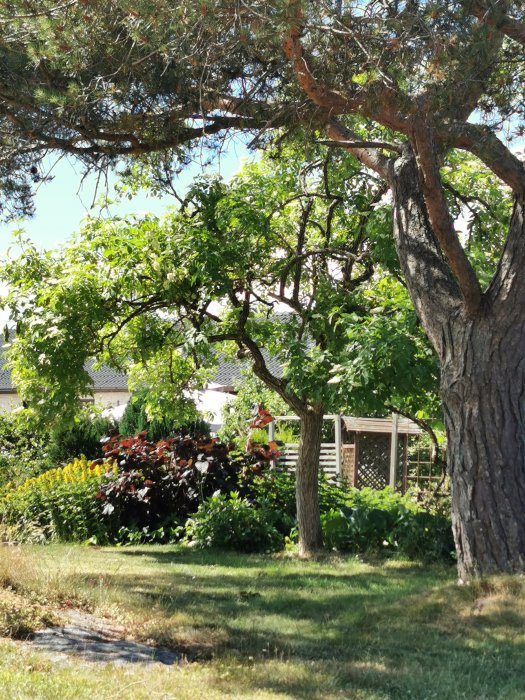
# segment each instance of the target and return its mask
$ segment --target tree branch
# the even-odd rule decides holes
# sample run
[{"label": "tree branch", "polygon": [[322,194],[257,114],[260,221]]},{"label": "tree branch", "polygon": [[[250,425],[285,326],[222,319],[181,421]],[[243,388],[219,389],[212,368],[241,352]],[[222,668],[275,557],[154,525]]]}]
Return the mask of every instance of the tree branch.
[{"label": "tree branch", "polygon": [[245,297],[242,303],[238,301],[237,306],[242,306],[237,325],[237,336],[236,341],[241,349],[244,347],[251,355],[254,374],[273,390],[298,414],[306,408],[304,402],[293,392],[287,389],[284,381],[270,372],[268,368],[262,352],[257,344],[246,330],[246,323],[248,319],[249,311],[249,306]]},{"label": "tree branch", "polygon": [[376,172],[385,179],[390,180],[392,173],[392,169],[393,160],[385,156],[376,150],[368,148],[352,147],[345,146],[345,142],[354,142],[359,141],[358,137],[346,127],[341,124],[337,119],[331,118],[326,129],[332,142],[339,142],[343,148],[355,156],[363,164]]},{"label": "tree branch", "polygon": [[70,7],[78,4],[78,0],[71,0],[68,2],[60,4],[42,11],[25,14],[6,16],[4,15],[0,16],[0,24],[9,24],[15,21],[25,19],[30,19],[38,17],[49,16],[57,12],[62,11]]},{"label": "tree branch", "polygon": [[401,154],[403,148],[398,144],[384,141],[358,140],[353,141],[335,140],[319,140],[315,142],[322,145],[337,147],[344,147],[350,149],[376,148],[385,150],[389,150]]},{"label": "tree branch", "polygon": [[[370,96],[363,90],[352,90],[349,96],[344,96],[326,88],[317,82],[305,57],[300,39],[303,29],[300,3],[295,0],[288,2],[290,26],[283,39],[283,50],[305,95],[316,105],[322,109],[328,124],[327,129],[330,140],[336,142],[360,142],[359,138],[335,119],[335,115],[349,113],[362,113],[388,126],[402,130],[405,125],[404,118],[399,116],[399,95],[385,85],[374,89],[373,102],[375,107],[371,110],[365,106]],[[385,177],[387,172],[388,159],[372,149],[351,146],[345,149],[354,154],[363,164]]]},{"label": "tree branch", "polygon": [[525,305],[525,204],[523,200],[516,200],[505,246],[496,271],[487,291],[487,296],[492,304],[508,304],[514,313],[522,314]]},{"label": "tree branch", "polygon": [[482,299],[482,292],[476,275],[454,229],[454,225],[447,206],[440,177],[436,146],[432,129],[419,123],[414,127],[414,144],[417,163],[425,202],[430,222],[434,233],[440,244],[460,287],[465,303],[465,308],[468,315],[473,316],[477,314],[480,308]]},{"label": "tree branch", "polygon": [[464,307],[463,297],[456,280],[444,257],[442,249],[433,231],[429,219],[413,149],[407,144],[404,155],[395,161],[393,182],[394,212],[394,237],[400,262],[414,306],[426,332],[441,358],[445,349],[443,330],[450,322],[451,317],[459,315]]},{"label": "tree branch", "polygon": [[467,11],[478,18],[481,22],[493,27],[503,34],[525,47],[525,24],[515,19],[510,17],[506,14],[508,3],[498,0],[495,2],[485,2],[481,0],[469,0],[466,4]]},{"label": "tree branch", "polygon": [[475,155],[506,184],[511,188],[518,197],[522,197],[525,193],[525,166],[499,139],[488,127],[477,124],[451,122],[436,130],[442,142],[470,152]]},{"label": "tree branch", "polygon": [[300,286],[302,274],[302,270],[303,252],[307,226],[308,226],[310,213],[314,204],[314,200],[310,199],[303,209],[297,238],[296,253],[296,258],[293,283],[292,298],[295,304],[299,305],[299,300]]},{"label": "tree branch", "polygon": [[301,3],[296,0],[289,0],[288,5],[289,28],[284,36],[282,44],[284,53],[290,64],[303,91],[314,104],[326,110],[331,114],[343,114],[357,108],[359,101],[355,96],[346,97],[319,84],[314,78],[310,67],[304,56],[300,39],[303,29],[303,14],[301,8]]}]

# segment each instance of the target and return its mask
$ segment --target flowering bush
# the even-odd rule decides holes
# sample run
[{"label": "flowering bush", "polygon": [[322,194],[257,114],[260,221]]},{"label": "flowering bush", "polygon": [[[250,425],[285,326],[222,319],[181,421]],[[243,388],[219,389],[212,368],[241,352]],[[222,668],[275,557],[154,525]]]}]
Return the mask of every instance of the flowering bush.
[{"label": "flowering bush", "polygon": [[101,482],[113,476],[113,466],[91,463],[84,456],[63,467],[49,470],[38,476],[28,479],[21,485],[8,484],[3,491],[3,497],[0,503],[0,513],[4,523],[17,526],[20,536],[24,537],[24,532],[31,532],[33,538],[82,541],[94,536],[102,541],[106,540],[104,524],[102,520],[100,504],[96,498]]},{"label": "flowering bush", "polygon": [[67,541],[84,541],[90,539],[99,543],[164,542],[177,539],[188,516],[197,511],[199,505],[215,492],[229,493],[233,490],[245,490],[262,467],[257,463],[249,463],[255,459],[229,455],[227,447],[215,439],[180,436],[155,443],[148,441],[146,431],[133,438],[124,438],[116,434],[106,439],[103,448],[104,457],[90,462],[84,456],[61,468],[48,470],[39,476],[28,479],[21,485],[9,484],[4,488],[0,505],[0,515],[5,526],[16,526],[17,537],[32,540],[60,539]]}]

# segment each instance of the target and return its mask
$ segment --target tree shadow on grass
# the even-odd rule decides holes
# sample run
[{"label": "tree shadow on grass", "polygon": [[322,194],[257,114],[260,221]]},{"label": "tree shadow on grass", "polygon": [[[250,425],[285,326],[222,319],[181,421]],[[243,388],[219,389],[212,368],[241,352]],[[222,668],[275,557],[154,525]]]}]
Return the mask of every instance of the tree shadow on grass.
[{"label": "tree shadow on grass", "polygon": [[[281,564],[317,564],[321,566],[333,563],[352,563],[352,555],[337,555],[329,552],[323,553],[311,559],[302,559],[295,555],[270,554],[242,553],[221,550],[192,548],[178,545],[172,547],[146,545],[137,547],[126,547],[118,550],[119,554],[128,557],[141,557],[150,559],[161,564],[171,564],[175,565],[186,564],[196,566],[226,566],[233,569],[240,568],[267,568],[270,563]],[[395,556],[385,552],[384,554],[356,554],[354,560],[356,565],[367,564],[374,567],[379,567],[388,562],[394,571],[398,568],[403,571],[405,577],[413,574],[419,577],[427,575],[431,576],[448,577],[455,575],[455,564],[432,564],[417,562],[409,563],[404,559],[396,560]]]},{"label": "tree shadow on grass", "polygon": [[[525,697],[525,686],[519,690],[525,676],[525,614],[514,609],[511,601],[492,610],[489,605],[478,615],[474,592],[453,586],[453,571],[392,562],[386,567],[330,566],[330,560],[310,563],[258,555],[227,555],[193,550],[142,548],[118,550],[118,556],[148,558],[148,566],[136,574],[117,570],[104,573],[104,582],[132,609],[136,606],[150,612],[150,633],[154,636],[156,627],[171,635],[175,645],[190,632],[211,652],[206,656],[221,659],[244,674],[238,681],[246,698],[264,690],[299,698],[416,698],[514,700]],[[100,576],[70,575],[72,587],[97,585]]]}]

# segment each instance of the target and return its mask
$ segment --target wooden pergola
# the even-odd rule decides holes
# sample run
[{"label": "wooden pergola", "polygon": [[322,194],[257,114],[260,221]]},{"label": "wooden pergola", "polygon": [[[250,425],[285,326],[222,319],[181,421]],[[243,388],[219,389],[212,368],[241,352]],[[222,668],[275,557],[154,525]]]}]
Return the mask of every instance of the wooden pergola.
[{"label": "wooden pergola", "polygon": [[[321,447],[320,466],[327,475],[345,478],[349,484],[357,487],[360,461],[360,448],[363,437],[375,434],[384,436],[390,440],[390,449],[388,479],[388,483],[392,488],[396,488],[397,482],[397,470],[399,462],[399,438],[403,439],[403,473],[406,469],[408,437],[420,435],[421,431],[418,425],[412,421],[394,413],[390,418],[369,418],[345,416],[334,414],[325,415],[323,419],[333,421],[334,425],[334,443],[322,443]],[[286,444],[282,461],[288,468],[293,468],[297,460],[298,444]],[[275,436],[275,421],[299,421],[298,416],[275,416],[273,422],[269,424],[269,440],[273,440]],[[351,434],[352,441],[346,441]]]}]

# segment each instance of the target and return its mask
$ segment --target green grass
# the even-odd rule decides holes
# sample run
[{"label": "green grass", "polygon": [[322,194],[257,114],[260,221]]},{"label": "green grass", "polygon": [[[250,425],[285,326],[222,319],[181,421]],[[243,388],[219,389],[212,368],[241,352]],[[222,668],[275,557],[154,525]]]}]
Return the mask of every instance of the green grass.
[{"label": "green grass", "polygon": [[[360,699],[525,700],[525,584],[521,578],[496,578],[466,587],[455,586],[455,570],[397,561],[366,563],[350,558],[328,557],[318,561],[302,561],[290,556],[270,556],[218,554],[173,547],[154,546],[116,549],[54,546],[23,548],[21,557],[25,564],[0,565],[0,580],[18,594],[42,602],[42,595],[56,611],[69,598],[126,626],[135,637],[175,645],[186,653],[188,661],[174,668],[133,666],[124,668],[55,664],[42,653],[31,652],[17,641],[0,642],[0,686],[3,698],[76,698],[174,699],[265,698]],[[4,560],[16,555],[3,550]]]}]

